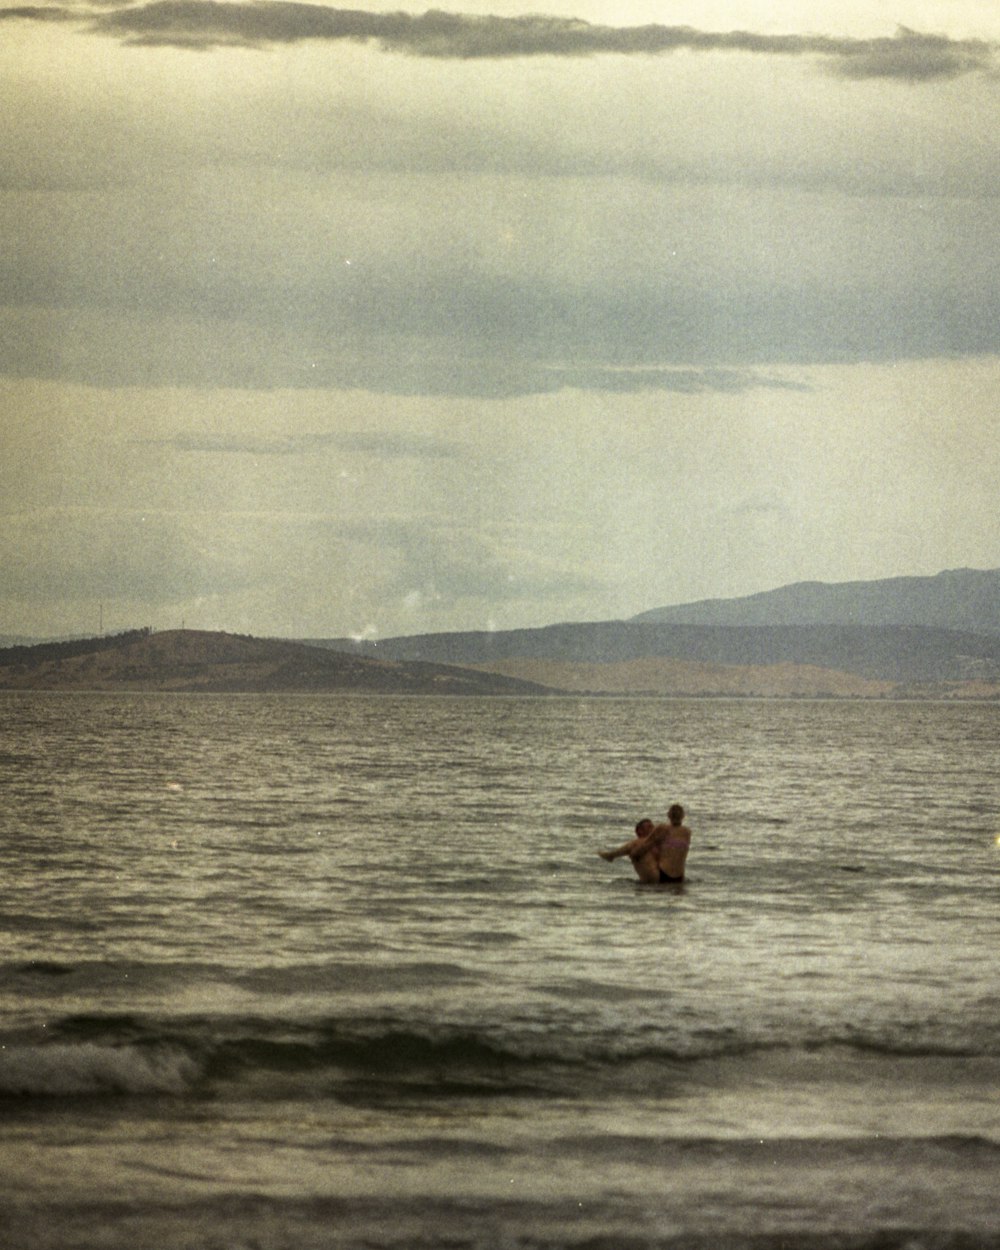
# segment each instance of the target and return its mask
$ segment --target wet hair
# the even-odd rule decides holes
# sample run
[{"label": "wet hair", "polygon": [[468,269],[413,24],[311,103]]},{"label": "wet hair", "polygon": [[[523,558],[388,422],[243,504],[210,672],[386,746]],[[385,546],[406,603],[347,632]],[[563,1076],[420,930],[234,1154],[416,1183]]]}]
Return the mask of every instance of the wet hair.
[{"label": "wet hair", "polygon": [[649,818],[643,818],[636,824],[635,829],[636,834],[640,834],[644,826],[652,826],[654,822]]},{"label": "wet hair", "polygon": [[675,825],[679,825],[683,822],[685,814],[684,808],[678,804],[673,804],[668,811],[668,818],[671,824]]}]

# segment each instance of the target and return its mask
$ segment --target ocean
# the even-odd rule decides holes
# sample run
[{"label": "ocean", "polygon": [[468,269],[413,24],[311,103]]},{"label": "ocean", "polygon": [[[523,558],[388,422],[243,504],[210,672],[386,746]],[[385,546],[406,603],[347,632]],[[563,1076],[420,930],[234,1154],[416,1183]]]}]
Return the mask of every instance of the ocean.
[{"label": "ocean", "polygon": [[[993,703],[618,699],[506,699],[42,693],[0,696],[0,1245],[11,1250],[316,1250],[328,1248],[787,1250],[971,1250],[1000,1246],[1000,705]],[[638,886],[627,859],[605,864],[595,850],[625,841],[640,816],[662,819],[672,801],[684,804],[694,836],[684,885]]]}]

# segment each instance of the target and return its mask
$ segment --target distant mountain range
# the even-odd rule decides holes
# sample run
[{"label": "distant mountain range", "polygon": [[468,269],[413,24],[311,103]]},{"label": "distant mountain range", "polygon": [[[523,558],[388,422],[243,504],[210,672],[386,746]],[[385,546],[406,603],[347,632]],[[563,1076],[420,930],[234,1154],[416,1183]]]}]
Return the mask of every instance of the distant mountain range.
[{"label": "distant mountain range", "polygon": [[804,583],[741,599],[713,601],[656,609],[625,621],[566,624],[524,630],[459,632],[401,637],[372,642],[337,639],[319,643],[352,653],[478,667],[568,690],[598,692],[829,696],[1000,696],[1000,571],[955,570],[930,577],[832,585]]},{"label": "distant mountain range", "polygon": [[932,576],[840,583],[802,582],[740,598],[707,600],[646,611],[631,619],[637,622],[729,626],[837,625],[929,627],[995,635],[1000,633],[1000,570],[949,570]]},{"label": "distant mountain range", "polygon": [[[974,682],[1000,685],[1000,636],[915,627],[817,626],[747,627],[644,624],[631,621],[552,626],[533,630],[444,634],[397,638],[373,644],[340,640],[330,644],[356,654],[414,661],[419,659],[447,665],[476,666],[507,675],[546,681],[540,663],[591,667],[592,683],[583,687],[566,672],[548,668],[547,679],[560,688],[635,691],[634,683],[623,669],[620,681],[594,668],[660,661],[660,676],[651,675],[650,693],[665,693],[661,679],[671,680],[670,664],[698,664],[704,669],[701,688],[693,691],[685,678],[685,692],[710,694],[733,691],[732,674],[712,671],[736,668],[773,669],[779,666],[803,667],[898,686],[897,694],[916,684]],[[839,679],[814,680],[794,684],[793,694],[851,693]],[[758,683],[737,693],[769,693],[768,682]],[[893,693],[888,688],[873,692],[859,687],[855,693]],[[781,693],[788,689],[787,672],[780,682]]]},{"label": "distant mountain range", "polygon": [[135,632],[117,636],[0,649],[0,689],[235,691],[308,691],[480,695],[594,694],[777,697],[935,697],[1000,699],[1000,571],[953,570],[934,577],[832,585],[803,583],[740,599],[710,601],[651,610],[629,620],[560,624],[535,629],[439,633],[368,641],[341,639],[293,641],[197,631]]}]

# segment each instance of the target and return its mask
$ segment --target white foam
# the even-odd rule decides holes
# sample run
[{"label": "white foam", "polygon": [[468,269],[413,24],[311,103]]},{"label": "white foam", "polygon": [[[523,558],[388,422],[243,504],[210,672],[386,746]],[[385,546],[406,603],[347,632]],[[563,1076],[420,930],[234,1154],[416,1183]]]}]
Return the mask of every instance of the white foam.
[{"label": "white foam", "polygon": [[110,1047],[91,1044],[70,1045],[55,1044],[44,1046],[12,1045],[0,1046],[0,1096],[65,1096],[102,1094],[183,1094],[198,1076],[197,1066],[190,1058],[177,1051],[166,1050],[150,1051],[127,1047]]}]

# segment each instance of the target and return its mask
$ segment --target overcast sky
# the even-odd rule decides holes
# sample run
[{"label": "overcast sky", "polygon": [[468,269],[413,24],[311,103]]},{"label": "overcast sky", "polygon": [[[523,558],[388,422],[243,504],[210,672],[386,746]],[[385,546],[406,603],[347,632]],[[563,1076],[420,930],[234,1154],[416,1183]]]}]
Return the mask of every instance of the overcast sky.
[{"label": "overcast sky", "polygon": [[993,0],[789,1],[556,0],[540,18],[508,0],[474,0],[447,11],[206,0],[34,5],[0,8],[0,240],[0,634],[47,636],[153,625],[307,637],[514,627],[624,617],[665,604],[746,594],[801,580],[843,581],[1000,566],[1000,9]]}]

